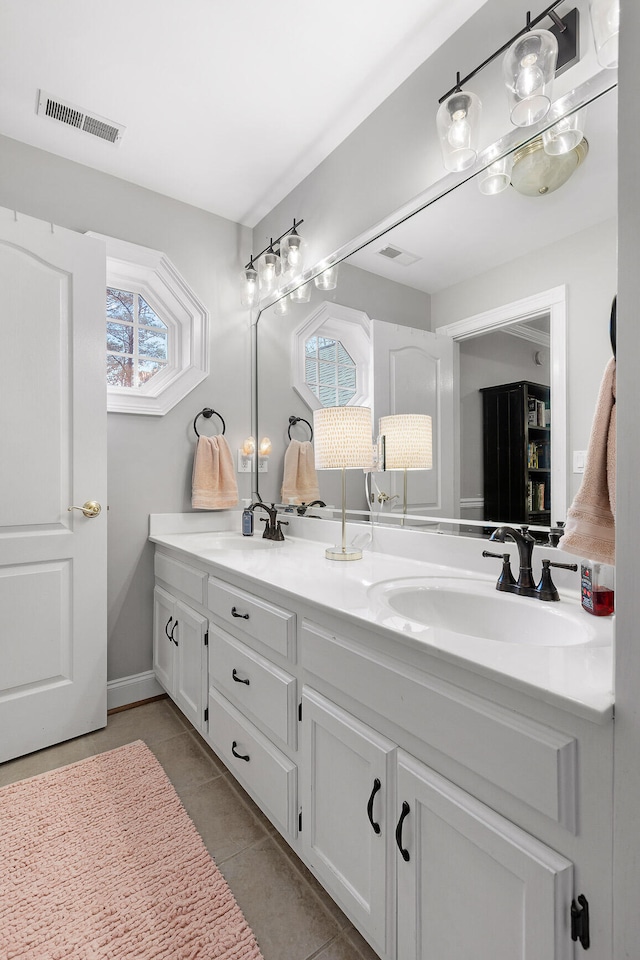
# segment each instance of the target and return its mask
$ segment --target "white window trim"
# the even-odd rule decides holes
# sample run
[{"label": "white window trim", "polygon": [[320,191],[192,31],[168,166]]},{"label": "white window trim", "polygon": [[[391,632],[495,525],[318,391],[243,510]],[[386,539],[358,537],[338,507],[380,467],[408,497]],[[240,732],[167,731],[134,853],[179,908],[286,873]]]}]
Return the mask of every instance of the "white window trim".
[{"label": "white window trim", "polygon": [[323,336],[340,341],[353,360],[356,366],[356,392],[347,405],[362,406],[371,406],[372,361],[371,356],[371,320],[365,312],[334,303],[325,301],[316,308],[294,331],[292,339],[292,383],[295,390],[310,409],[322,409],[322,404],[305,382],[305,345],[307,340],[314,336]]},{"label": "white window trim", "polygon": [[208,312],[166,255],[153,249],[89,231],[87,235],[103,240],[106,244],[107,286],[142,295],[168,328],[169,362],[164,370],[152,377],[140,389],[107,385],[107,408],[109,412],[143,414],[163,416],[209,375],[208,322]]}]

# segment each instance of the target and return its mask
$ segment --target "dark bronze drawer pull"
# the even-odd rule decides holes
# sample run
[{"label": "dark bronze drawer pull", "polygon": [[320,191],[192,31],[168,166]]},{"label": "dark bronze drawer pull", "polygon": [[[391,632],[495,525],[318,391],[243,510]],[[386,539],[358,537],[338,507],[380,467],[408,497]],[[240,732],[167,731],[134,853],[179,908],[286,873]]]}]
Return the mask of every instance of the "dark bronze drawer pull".
[{"label": "dark bronze drawer pull", "polygon": [[375,834],[379,835],[381,832],[381,828],[379,824],[373,820],[373,809],[374,799],[377,793],[381,788],[381,783],[380,779],[376,777],[374,780],[373,788],[370,795],[367,806],[367,812],[368,818]]},{"label": "dark bronze drawer pull", "polygon": [[249,618],[249,614],[247,613],[242,614],[237,612],[236,606],[232,607],[231,613],[233,617],[240,618],[248,620]]},{"label": "dark bronze drawer pull", "polygon": [[403,801],[401,814],[396,827],[395,837],[398,848],[404,860],[409,862],[410,858],[409,851],[403,847],[402,840],[402,834],[403,822],[410,811],[410,807],[407,801]]},{"label": "dark bronze drawer pull", "polygon": [[244,761],[249,762],[250,760],[250,755],[244,755],[240,754],[236,751],[237,741],[234,740],[232,744],[232,752],[233,756]]},{"label": "dark bronze drawer pull", "polygon": [[249,678],[243,678],[239,677],[235,668],[232,668],[232,677],[234,681],[248,685],[250,685],[250,681]]}]

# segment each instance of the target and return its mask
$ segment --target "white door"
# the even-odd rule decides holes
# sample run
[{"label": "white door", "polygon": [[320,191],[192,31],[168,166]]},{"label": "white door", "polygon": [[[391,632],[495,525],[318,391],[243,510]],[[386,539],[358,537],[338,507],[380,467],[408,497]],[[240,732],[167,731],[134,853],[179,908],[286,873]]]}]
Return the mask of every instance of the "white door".
[{"label": "white door", "polygon": [[[106,495],[105,252],[103,242],[0,208],[0,261],[2,372],[0,379],[0,435],[3,441],[0,468],[0,761],[16,757],[106,725]],[[67,507],[97,500],[103,511],[92,519]]]},{"label": "white door", "polygon": [[568,960],[574,956],[569,924],[574,870],[570,862],[404,752],[398,751],[397,811],[398,881],[398,960],[516,960]]},{"label": "white door", "polygon": [[303,850],[315,873],[353,919],[382,956],[393,955],[395,886],[393,865],[392,802],[394,788],[395,744],[306,686],[302,698],[303,735],[305,743],[301,790],[303,825],[302,834]]},{"label": "white door", "polygon": [[[407,471],[407,501],[409,513],[448,518],[459,516],[459,482],[458,443],[455,436],[454,389],[458,347],[452,338],[405,326],[374,320],[372,324],[374,375],[374,436],[378,431],[379,417],[397,414],[426,414],[432,416],[433,466],[429,471]],[[400,509],[403,501],[403,476],[401,471],[391,471],[384,479],[385,492],[398,495]],[[393,512],[399,509],[396,501]]]}]

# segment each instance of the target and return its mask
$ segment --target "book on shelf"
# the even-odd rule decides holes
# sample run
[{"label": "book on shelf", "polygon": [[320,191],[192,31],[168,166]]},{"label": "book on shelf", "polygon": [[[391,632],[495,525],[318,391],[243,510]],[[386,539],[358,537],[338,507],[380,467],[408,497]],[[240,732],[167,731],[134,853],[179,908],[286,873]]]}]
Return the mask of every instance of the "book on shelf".
[{"label": "book on shelf", "polygon": [[545,404],[543,400],[536,400],[536,425],[540,427],[544,427],[546,418],[545,411]]},{"label": "book on shelf", "polygon": [[537,425],[537,402],[535,398],[529,396],[527,403],[527,425]]}]

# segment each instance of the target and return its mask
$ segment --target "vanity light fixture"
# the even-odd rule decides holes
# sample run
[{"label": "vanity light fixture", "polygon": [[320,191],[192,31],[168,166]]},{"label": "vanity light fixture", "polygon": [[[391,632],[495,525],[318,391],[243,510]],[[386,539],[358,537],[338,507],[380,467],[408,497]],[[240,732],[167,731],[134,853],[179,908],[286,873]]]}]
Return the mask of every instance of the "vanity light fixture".
[{"label": "vanity light fixture", "polygon": [[289,298],[293,303],[305,303],[310,301],[312,289],[310,281],[299,286],[290,293]]},{"label": "vanity light fixture", "polygon": [[260,292],[269,293],[275,289],[281,274],[302,271],[302,255],[305,244],[297,229],[305,221],[294,218],[292,227],[275,239],[271,238],[269,244],[257,255],[252,254],[250,260],[244,267],[241,300],[242,306],[253,306],[257,304]]},{"label": "vanity light fixture", "polygon": [[478,96],[471,92],[457,89],[439,106],[436,118],[436,122],[445,169],[455,172],[462,171],[473,164],[477,158],[481,109],[481,102]]},{"label": "vanity light fixture", "polygon": [[[473,164],[477,155],[477,143],[480,100],[466,89],[469,82],[493,60],[504,54],[503,75],[510,103],[510,116],[515,126],[527,126],[538,122],[545,116],[551,106],[551,86],[555,75],[579,61],[579,12],[576,7],[560,18],[554,11],[563,0],[555,0],[533,20],[527,12],[526,26],[463,78],[457,73],[455,85],[440,98],[437,119],[438,132],[446,170],[460,171]],[[554,21],[548,29],[533,29],[547,17]]]},{"label": "vanity light fixture", "polygon": [[598,62],[603,68],[618,68],[618,41],[620,18],[620,0],[590,0],[590,15]]},{"label": "vanity light fixture", "polygon": [[379,433],[384,439],[384,470],[403,470],[403,523],[407,510],[407,470],[431,470],[433,465],[432,442],[432,419],[430,415],[408,414],[386,416],[379,419]]},{"label": "vanity light fixture", "polygon": [[315,456],[315,466],[317,470],[340,469],[342,474],[342,536],[341,547],[326,548],[325,555],[327,559],[342,561],[356,560],[362,558],[362,550],[346,546],[346,487],[345,470],[370,468],[372,460],[372,413],[370,407],[352,406],[327,407],[315,410],[313,414],[313,429]]},{"label": "vanity light fixture", "polygon": [[542,137],[544,150],[548,155],[555,156],[566,154],[573,150],[583,139],[586,122],[586,115],[587,111],[585,107],[563,118],[551,127],[543,132]]},{"label": "vanity light fixture", "polygon": [[478,178],[478,185],[480,192],[486,195],[495,195],[502,192],[507,189],[511,182],[511,172],[513,165],[513,153],[491,163],[485,170],[481,172]]}]

